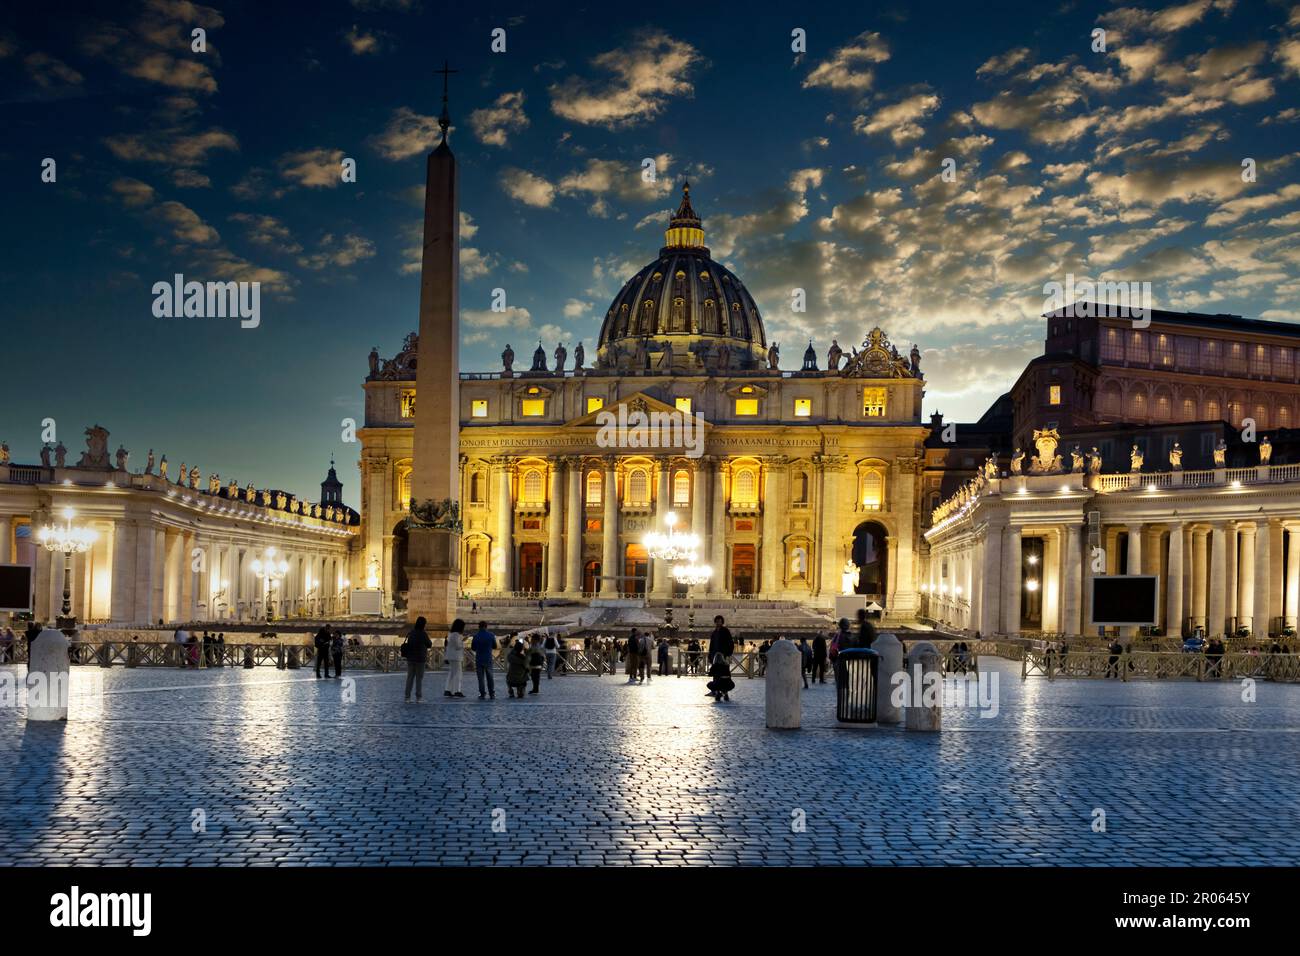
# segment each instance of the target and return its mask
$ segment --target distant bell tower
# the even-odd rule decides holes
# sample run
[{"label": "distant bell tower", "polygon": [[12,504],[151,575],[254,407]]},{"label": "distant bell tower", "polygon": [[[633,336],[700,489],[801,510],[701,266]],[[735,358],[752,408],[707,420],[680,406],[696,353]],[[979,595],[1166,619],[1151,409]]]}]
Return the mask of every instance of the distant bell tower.
[{"label": "distant bell tower", "polygon": [[321,483],[321,495],[320,502],[322,506],[330,505],[343,506],[342,490],[343,486],[337,476],[333,457],[331,457],[330,466],[327,476]]}]

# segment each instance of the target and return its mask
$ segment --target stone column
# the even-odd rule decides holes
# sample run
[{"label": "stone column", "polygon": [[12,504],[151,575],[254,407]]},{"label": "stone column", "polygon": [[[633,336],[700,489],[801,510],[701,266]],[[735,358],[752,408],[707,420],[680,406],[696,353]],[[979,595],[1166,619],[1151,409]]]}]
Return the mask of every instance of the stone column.
[{"label": "stone column", "polygon": [[1170,525],[1167,580],[1166,585],[1166,620],[1165,631],[1168,636],[1178,637],[1182,635],[1184,614],[1183,610],[1184,544],[1183,527],[1180,523]]},{"label": "stone column", "polygon": [[784,560],[782,534],[786,498],[784,477],[787,469],[787,460],[782,457],[772,457],[764,462],[765,489],[763,504],[761,548],[761,585],[760,592],[770,598],[778,598],[783,588],[783,566]]},{"label": "stone column", "polygon": [[[904,534],[889,540],[898,542],[890,555],[890,572],[892,579],[889,613],[909,617],[914,615],[919,605],[916,589],[916,559],[915,548],[918,532],[914,516],[917,486],[924,462],[923,458],[899,458],[896,463],[896,480],[893,491],[888,494],[893,512],[903,518],[898,525]],[[969,589],[964,594],[969,601]]]},{"label": "stone column", "polygon": [[1255,609],[1255,573],[1256,530],[1254,526],[1240,528],[1239,584],[1239,625],[1251,627],[1252,634],[1259,635],[1254,623]]},{"label": "stone column", "polygon": [[1262,520],[1257,522],[1255,540],[1254,587],[1254,622],[1252,628],[1253,635],[1261,639],[1267,635],[1270,624],[1269,615],[1270,601],[1271,537],[1268,523]]},{"label": "stone column", "polygon": [[1069,636],[1082,634],[1081,618],[1082,570],[1082,557],[1079,524],[1068,524],[1066,528],[1065,542],[1063,595],[1061,632]]},{"label": "stone column", "polygon": [[1226,602],[1225,593],[1227,580],[1226,569],[1226,531],[1222,524],[1217,524],[1210,530],[1209,581],[1207,607],[1207,622],[1206,629],[1207,637],[1220,637],[1225,634],[1226,614]]},{"label": "stone column", "polygon": [[154,582],[156,575],[156,566],[161,560],[157,547],[157,535],[147,519],[135,523],[136,552],[135,569],[134,622],[153,624],[159,616],[154,587]]},{"label": "stone column", "polygon": [[137,620],[134,615],[136,539],[136,528],[129,518],[124,517],[115,522],[113,536],[112,580],[110,620],[115,623],[133,623]]},{"label": "stone column", "polygon": [[1021,532],[1019,528],[1011,527],[1006,530],[1003,560],[1003,572],[1002,603],[1003,613],[1002,630],[1006,635],[1018,635],[1020,628],[1022,573]]},{"label": "stone column", "polygon": [[[37,620],[49,624],[55,616],[51,613],[51,590],[55,567],[52,553],[37,544],[35,551],[34,590],[34,615]],[[56,605],[54,611],[59,612]]]},{"label": "stone column", "polygon": [[[979,631],[982,637],[990,638],[1001,630],[1003,562],[1003,545],[1004,529],[991,527],[986,530],[983,555],[980,610],[980,617],[973,622],[975,629]],[[930,586],[931,615],[937,614],[937,596],[936,592],[937,574],[933,572],[940,560],[937,555],[931,555],[932,572]]]},{"label": "stone column", "polygon": [[496,539],[493,543],[492,572],[492,589],[505,593],[513,590],[513,536],[514,514],[511,484],[513,473],[513,459],[506,457],[493,460],[493,475],[497,484],[496,519]]},{"label": "stone column", "polygon": [[1225,618],[1235,622],[1238,616],[1238,534],[1236,522],[1230,521],[1225,523]]},{"label": "stone column", "polygon": [[710,563],[713,568],[713,574],[708,584],[708,594],[718,595],[727,593],[727,582],[729,574],[726,559],[726,536],[727,518],[725,488],[726,465],[724,461],[715,460],[713,477],[710,543]]},{"label": "stone column", "polygon": [[0,515],[0,564],[7,564],[12,563],[13,517],[9,515]]},{"label": "stone column", "polygon": [[[667,530],[667,516],[672,510],[670,472],[670,462],[664,459],[656,461],[656,498],[654,512],[655,531],[663,532]],[[666,561],[651,558],[649,562],[651,575],[650,596],[661,599],[668,598],[671,593],[671,565]],[[685,525],[680,520],[681,516],[677,516],[679,523]]]},{"label": "stone column", "polygon": [[602,557],[601,572],[604,577],[599,586],[600,595],[607,597],[620,596],[622,583],[619,579],[623,572],[620,562],[619,531],[619,507],[617,485],[617,460],[613,455],[604,459],[603,517],[602,524]]},{"label": "stone column", "polygon": [[1285,623],[1295,628],[1300,622],[1300,525],[1290,524],[1286,528],[1287,561],[1285,595]]},{"label": "stone column", "polygon": [[195,598],[195,576],[193,551],[195,547],[196,538],[193,532],[187,532],[182,538],[180,561],[180,611],[178,615],[182,620],[192,620],[196,619]]},{"label": "stone column", "polygon": [[1207,627],[1208,542],[1208,530],[1203,528],[1193,528],[1193,581],[1192,614],[1195,625]]},{"label": "stone column", "polygon": [[1278,519],[1274,518],[1268,522],[1270,556],[1268,586],[1269,602],[1269,622],[1279,622],[1284,616],[1285,581],[1283,564],[1284,550],[1284,532],[1282,524]]},{"label": "stone column", "polygon": [[820,564],[820,595],[824,602],[833,606],[835,597],[841,592],[841,573],[845,558],[841,552],[840,541],[839,514],[841,506],[841,493],[842,475],[847,459],[842,456],[821,456],[818,463],[821,476],[820,501],[821,518],[818,545],[821,553]]},{"label": "stone column", "polygon": [[566,523],[564,595],[571,597],[580,596],[582,583],[583,531],[583,511],[582,490],[583,470],[579,458],[565,458],[567,472],[567,499],[565,517]]},{"label": "stone column", "polygon": [[563,499],[564,493],[563,475],[564,459],[557,459],[552,466],[549,489],[548,544],[546,593],[551,596],[559,596],[562,592],[564,561],[563,529],[564,505]]},{"label": "stone column", "polygon": [[[1144,527],[1141,523],[1127,526],[1127,559],[1126,566],[1128,575],[1138,575],[1142,573],[1142,548]],[[1121,628],[1121,635],[1129,637],[1133,637],[1139,632],[1137,627],[1130,626]]]},{"label": "stone column", "polygon": [[[709,545],[710,537],[707,521],[707,511],[709,496],[709,476],[708,472],[710,465],[704,458],[695,460],[692,479],[690,527],[692,533],[698,535],[700,542],[700,561],[707,563],[711,554]],[[714,574],[718,573],[715,567]]]}]

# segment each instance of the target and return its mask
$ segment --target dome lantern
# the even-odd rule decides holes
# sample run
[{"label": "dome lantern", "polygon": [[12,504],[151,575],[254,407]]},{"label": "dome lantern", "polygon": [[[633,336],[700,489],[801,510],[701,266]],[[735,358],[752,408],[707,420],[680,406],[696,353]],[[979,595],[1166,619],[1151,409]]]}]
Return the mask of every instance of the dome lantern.
[{"label": "dome lantern", "polygon": [[683,182],[682,198],[677,211],[671,219],[669,226],[665,233],[665,248],[672,249],[693,248],[704,249],[704,234],[701,221],[691,205],[689,182]]}]

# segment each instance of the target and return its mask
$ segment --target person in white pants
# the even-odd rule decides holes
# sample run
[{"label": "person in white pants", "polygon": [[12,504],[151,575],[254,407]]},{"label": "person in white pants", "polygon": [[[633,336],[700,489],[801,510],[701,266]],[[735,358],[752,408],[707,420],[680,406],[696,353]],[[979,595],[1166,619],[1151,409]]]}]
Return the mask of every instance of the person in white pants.
[{"label": "person in white pants", "polygon": [[463,674],[464,640],[464,620],[456,619],[452,624],[446,639],[444,659],[447,665],[447,677],[444,696],[451,697],[464,697],[461,687]]}]

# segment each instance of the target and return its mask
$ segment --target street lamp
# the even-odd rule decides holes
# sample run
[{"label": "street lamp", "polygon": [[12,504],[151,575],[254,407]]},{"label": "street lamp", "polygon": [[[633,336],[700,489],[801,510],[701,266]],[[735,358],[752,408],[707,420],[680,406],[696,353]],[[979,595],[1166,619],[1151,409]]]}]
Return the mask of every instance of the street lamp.
[{"label": "street lamp", "polygon": [[[675,528],[677,517],[671,510],[665,516],[666,532],[652,532],[645,535],[643,544],[649,557],[657,562],[663,562],[670,566],[678,562],[693,562],[700,545],[699,535],[692,533],[678,533]],[[671,632],[676,628],[672,623],[672,598],[670,592],[663,629]]]},{"label": "street lamp", "polygon": [[275,547],[268,547],[264,553],[264,559],[260,558],[253,561],[251,567],[256,577],[265,579],[266,583],[265,613],[268,622],[272,621],[272,590],[287,574],[289,567],[288,562],[283,559],[275,560]]},{"label": "street lamp", "polygon": [[688,638],[693,630],[694,622],[694,609],[693,600],[695,587],[710,580],[713,570],[710,566],[696,563],[693,553],[689,558],[689,563],[678,564],[673,567],[672,572],[674,579],[687,587],[688,601]]},{"label": "street lamp", "polygon": [[75,515],[74,509],[68,507],[63,510],[64,525],[45,525],[37,532],[40,543],[51,553],[63,552],[64,558],[64,582],[62,612],[57,621],[57,627],[65,632],[75,630],[77,620],[71,613],[71,555],[87,552],[97,538],[97,533],[88,527],[74,526],[72,522]]}]

